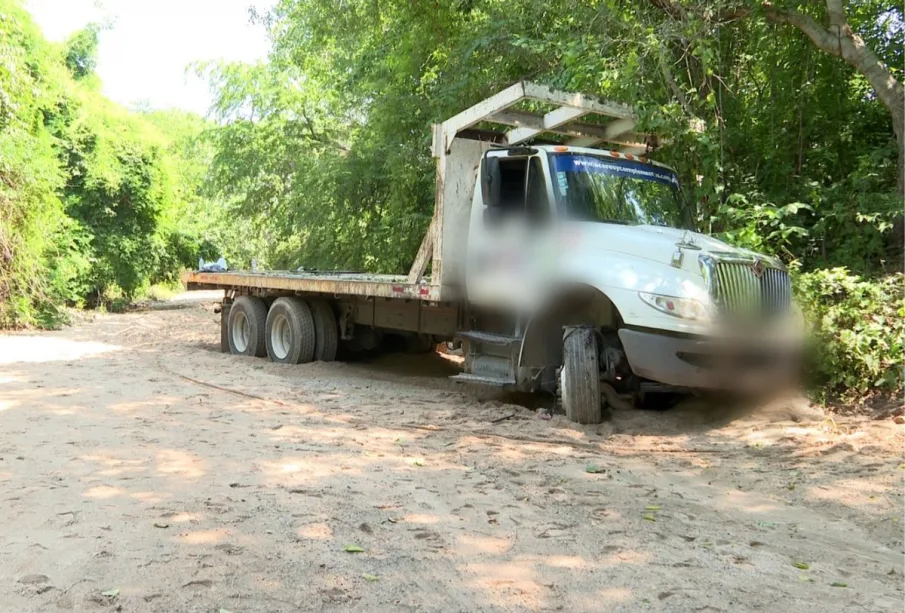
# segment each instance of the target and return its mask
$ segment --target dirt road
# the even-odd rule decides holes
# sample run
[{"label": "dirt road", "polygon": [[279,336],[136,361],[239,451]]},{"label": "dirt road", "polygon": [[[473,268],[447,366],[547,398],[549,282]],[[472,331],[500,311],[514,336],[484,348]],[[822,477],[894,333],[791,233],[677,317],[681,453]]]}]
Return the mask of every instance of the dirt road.
[{"label": "dirt road", "polygon": [[218,353],[219,322],[210,304],[108,316],[60,332],[0,336],[0,612],[106,611],[143,612],[446,611],[902,611],[903,594],[903,426],[862,421],[833,422],[800,402],[775,403],[755,411],[690,403],[668,412],[618,411],[605,426],[578,428],[558,418],[545,422],[529,409],[454,386],[443,377],[452,367],[440,357],[389,356],[374,363],[285,366]]}]

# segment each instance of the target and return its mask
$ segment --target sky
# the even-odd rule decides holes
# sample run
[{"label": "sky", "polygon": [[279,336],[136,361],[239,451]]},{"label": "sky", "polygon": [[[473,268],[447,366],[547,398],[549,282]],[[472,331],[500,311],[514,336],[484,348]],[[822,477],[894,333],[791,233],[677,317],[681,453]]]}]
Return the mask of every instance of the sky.
[{"label": "sky", "polygon": [[103,82],[103,92],[109,98],[124,105],[148,104],[153,108],[179,108],[203,114],[207,112],[211,99],[206,83],[185,70],[190,63],[201,60],[255,61],[266,57],[269,43],[263,26],[249,24],[249,8],[253,6],[261,12],[273,6],[276,0],[26,0],[26,6],[49,40],[60,42],[90,22],[109,23],[111,28],[100,33],[97,73]]}]

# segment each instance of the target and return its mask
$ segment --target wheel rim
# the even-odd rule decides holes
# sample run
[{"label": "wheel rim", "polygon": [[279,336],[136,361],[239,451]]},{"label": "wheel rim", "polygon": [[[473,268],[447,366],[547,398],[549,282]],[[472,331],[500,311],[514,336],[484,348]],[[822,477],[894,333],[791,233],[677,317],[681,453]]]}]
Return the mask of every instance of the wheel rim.
[{"label": "wheel rim", "polygon": [[289,355],[292,340],[291,335],[291,330],[287,316],[280,314],[276,314],[273,320],[270,337],[273,356],[278,359],[284,359]]},{"label": "wheel rim", "polygon": [[246,314],[242,312],[238,312],[233,322],[232,331],[232,338],[234,346],[240,354],[246,351],[250,342],[250,326]]}]

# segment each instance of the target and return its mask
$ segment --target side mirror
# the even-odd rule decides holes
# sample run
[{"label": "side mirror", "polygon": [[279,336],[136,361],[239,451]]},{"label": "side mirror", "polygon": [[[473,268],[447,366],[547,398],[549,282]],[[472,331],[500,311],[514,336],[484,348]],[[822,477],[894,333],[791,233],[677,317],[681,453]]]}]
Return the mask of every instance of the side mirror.
[{"label": "side mirror", "polygon": [[484,209],[483,214],[483,220],[486,227],[491,227],[499,224],[499,223],[504,217],[505,211],[502,207],[496,206],[489,206]]},{"label": "side mirror", "polygon": [[[481,184],[483,203],[486,207],[495,208],[499,206],[501,179],[500,166],[498,157],[489,157],[485,155],[481,167]],[[485,210],[485,221],[487,220]]]}]

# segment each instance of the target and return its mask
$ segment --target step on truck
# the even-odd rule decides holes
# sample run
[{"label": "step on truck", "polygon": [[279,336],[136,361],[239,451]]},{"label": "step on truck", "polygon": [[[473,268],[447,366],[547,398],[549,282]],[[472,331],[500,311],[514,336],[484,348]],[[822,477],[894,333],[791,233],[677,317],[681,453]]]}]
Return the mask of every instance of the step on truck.
[{"label": "step on truck", "polygon": [[400,335],[411,351],[428,351],[441,342],[462,343],[465,369],[454,380],[557,395],[569,419],[581,423],[601,422],[607,398],[668,390],[758,390],[788,381],[796,371],[803,324],[793,305],[789,275],[781,262],[693,231],[695,219],[672,169],[649,158],[658,139],[634,132],[636,119],[630,107],[522,81],[433,127],[432,153],[436,161],[436,190],[433,218],[407,275],[312,271],[258,271],[188,272],[183,279],[187,289],[222,289],[221,350],[291,364],[335,359],[339,349],[351,352],[376,348],[386,335]]}]

